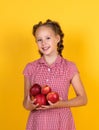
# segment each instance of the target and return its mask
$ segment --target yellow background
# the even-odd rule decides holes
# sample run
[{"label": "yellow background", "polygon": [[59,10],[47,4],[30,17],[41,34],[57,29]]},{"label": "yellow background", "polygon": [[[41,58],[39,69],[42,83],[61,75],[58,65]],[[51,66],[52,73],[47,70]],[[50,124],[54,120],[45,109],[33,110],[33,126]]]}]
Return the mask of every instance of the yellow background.
[{"label": "yellow background", "polygon": [[[65,48],[63,52],[64,57],[75,62],[78,67],[80,71],[81,77],[85,86],[88,98],[88,102],[87,106],[82,107],[72,108],[73,115],[76,123],[77,130],[99,130],[99,82],[98,84],[99,78],[99,4],[98,0],[40,0],[5,0],[0,2],[0,130],[25,130],[25,126],[29,112],[24,109],[22,105],[23,97],[23,77],[22,72],[24,68],[27,63],[36,59],[39,57],[36,45],[34,39],[32,35],[32,25],[36,23],[41,20],[44,21],[49,18],[55,20],[59,22],[65,34],[64,42]],[[70,97],[74,96],[74,93],[71,87],[70,89]]]}]

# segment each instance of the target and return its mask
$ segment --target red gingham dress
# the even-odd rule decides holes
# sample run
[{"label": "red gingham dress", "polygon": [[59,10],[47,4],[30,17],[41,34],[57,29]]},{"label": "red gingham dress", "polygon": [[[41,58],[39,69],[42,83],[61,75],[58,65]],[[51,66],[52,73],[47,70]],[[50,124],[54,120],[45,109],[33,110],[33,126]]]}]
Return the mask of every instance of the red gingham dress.
[{"label": "red gingham dress", "polygon": [[[71,81],[71,80],[76,73],[78,73],[78,70],[76,66],[73,62],[67,60],[58,55],[56,62],[49,66],[44,59],[44,57],[42,57],[39,59],[33,62],[27,64],[23,72],[23,73],[30,81],[32,86],[35,83],[37,83],[41,85],[41,86],[48,85],[53,89],[51,90],[58,92],[60,96],[64,100],[68,100],[68,92]],[[35,110],[30,112],[26,127],[26,130],[75,130],[75,126],[74,122],[70,108],[58,108],[54,109],[40,110]]]}]

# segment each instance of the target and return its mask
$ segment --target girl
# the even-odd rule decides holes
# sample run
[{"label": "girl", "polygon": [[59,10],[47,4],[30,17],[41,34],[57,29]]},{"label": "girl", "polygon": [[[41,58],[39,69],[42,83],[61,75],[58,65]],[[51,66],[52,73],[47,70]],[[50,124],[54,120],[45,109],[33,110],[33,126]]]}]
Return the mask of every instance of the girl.
[{"label": "girl", "polygon": [[[63,44],[63,39],[64,35],[59,24],[54,21],[48,20],[44,23],[40,22],[33,26],[33,34],[35,38],[38,48],[39,51],[42,57],[33,62],[27,64],[23,72],[24,74],[24,99],[23,104],[26,109],[30,111],[30,113],[27,124],[26,129],[27,130],[75,130],[75,126],[70,107],[75,107],[84,105],[87,103],[87,99],[85,91],[82,83],[80,78],[78,70],[76,66],[73,62],[67,60],[62,57],[62,51],[64,47]],[[35,105],[33,100],[32,102],[29,95],[30,86],[31,87],[34,83],[38,83],[42,86],[47,85],[51,87],[53,91],[55,91],[59,93],[60,99],[57,103],[52,104],[49,100],[49,105],[44,106],[44,105],[39,108],[38,105]],[[76,97],[73,98],[68,100],[68,91],[69,89],[71,83],[73,87],[76,94]]]}]

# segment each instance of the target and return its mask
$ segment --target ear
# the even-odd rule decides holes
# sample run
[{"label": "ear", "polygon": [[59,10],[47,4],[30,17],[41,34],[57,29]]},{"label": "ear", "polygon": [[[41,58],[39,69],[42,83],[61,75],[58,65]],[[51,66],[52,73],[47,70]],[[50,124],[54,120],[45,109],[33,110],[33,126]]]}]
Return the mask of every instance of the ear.
[{"label": "ear", "polygon": [[56,42],[57,44],[60,40],[60,35],[56,35]]}]

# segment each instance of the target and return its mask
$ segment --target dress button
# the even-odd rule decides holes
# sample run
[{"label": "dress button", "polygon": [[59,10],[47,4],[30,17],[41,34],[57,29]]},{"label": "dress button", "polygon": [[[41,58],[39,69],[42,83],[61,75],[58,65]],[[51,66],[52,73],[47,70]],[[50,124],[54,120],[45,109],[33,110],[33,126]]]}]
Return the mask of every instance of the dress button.
[{"label": "dress button", "polygon": [[50,68],[48,68],[48,71],[50,71]]},{"label": "dress button", "polygon": [[46,79],[46,83],[47,82],[50,80]]}]

